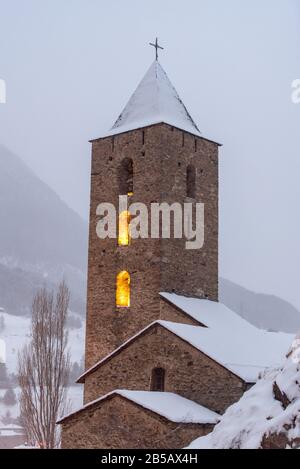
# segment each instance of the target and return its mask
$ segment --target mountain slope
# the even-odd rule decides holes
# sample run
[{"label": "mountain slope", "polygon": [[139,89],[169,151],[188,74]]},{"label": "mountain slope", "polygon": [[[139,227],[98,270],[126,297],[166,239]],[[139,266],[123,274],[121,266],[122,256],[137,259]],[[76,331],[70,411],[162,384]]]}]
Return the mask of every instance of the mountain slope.
[{"label": "mountain slope", "polygon": [[15,155],[0,144],[0,219],[1,223],[0,236],[0,258],[12,258],[32,264],[45,262],[68,264],[81,269],[85,269],[86,257],[87,227],[83,220],[72,210],[44,183]]},{"label": "mountain slope", "polygon": [[263,329],[275,331],[280,331],[290,333],[297,333],[300,329],[300,312],[292,305],[286,301],[276,296],[252,292],[243,287],[232,282],[221,278],[219,287],[220,289],[220,301],[232,310],[257,327]]},{"label": "mountain slope", "polygon": [[57,284],[64,276],[71,290],[72,308],[79,312],[85,313],[87,246],[87,224],[57,196],[55,192],[44,183],[27,167],[23,161],[6,148],[0,145],[0,294],[0,307],[4,307],[9,313],[20,315],[26,313],[31,304],[33,294],[41,286],[47,284],[51,287]]},{"label": "mountain slope", "polygon": [[[18,316],[29,315],[33,297],[37,290],[45,286],[50,289],[54,289],[57,282],[51,279],[46,278],[38,272],[29,272],[19,268],[13,268],[0,264],[0,307],[11,314]],[[72,311],[76,311],[84,315],[85,311],[85,292],[75,288],[74,283],[70,280],[70,276],[65,275],[67,282],[71,289],[70,307]],[[85,284],[84,279],[82,281],[83,285]]]}]

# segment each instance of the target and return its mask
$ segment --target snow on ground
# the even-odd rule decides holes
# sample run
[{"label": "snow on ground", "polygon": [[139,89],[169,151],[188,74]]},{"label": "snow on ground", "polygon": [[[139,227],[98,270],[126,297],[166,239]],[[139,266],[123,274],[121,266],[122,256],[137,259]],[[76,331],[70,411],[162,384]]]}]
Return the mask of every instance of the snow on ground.
[{"label": "snow on ground", "polygon": [[[17,369],[18,352],[24,345],[24,344],[30,340],[30,318],[26,317],[10,315],[6,313],[1,313],[4,319],[5,328],[0,333],[0,339],[4,340],[6,348],[6,364],[8,373],[16,373]],[[83,323],[80,329],[73,329],[69,331],[69,345],[72,361],[80,363],[84,354],[85,327]]]},{"label": "snow on ground", "polygon": [[19,426],[9,424],[11,425],[1,426],[0,427],[0,437],[10,437],[15,435],[19,435],[23,433],[23,428]]},{"label": "snow on ground", "polygon": [[2,313],[1,315],[4,319],[5,326],[4,330],[0,332],[0,338],[5,341],[6,356],[6,360],[5,360],[8,373],[16,373],[17,368],[18,352],[24,345],[29,338],[30,319],[26,317],[16,316],[10,315],[6,313]]},{"label": "snow on ground", "polygon": [[[1,315],[4,319],[5,328],[0,333],[0,339],[5,340],[6,350],[6,365],[8,374],[17,373],[18,352],[30,338],[30,318],[10,315],[2,312]],[[84,349],[85,327],[83,320],[82,325],[80,329],[73,329],[69,331],[69,346],[71,354],[71,358],[72,362],[80,363],[84,354]],[[12,406],[5,405],[1,400],[4,396],[6,389],[0,389],[0,427],[4,427],[3,420],[9,414],[10,418],[15,419],[19,418],[19,403]],[[74,385],[69,388],[68,396],[70,400],[70,406],[72,410],[81,406],[83,399],[83,393],[82,386],[78,385]],[[19,388],[15,388],[14,390],[18,401]]]},{"label": "snow on ground", "polygon": [[[298,353],[294,350],[281,368],[270,370],[247,392],[243,395],[240,401],[228,408],[221,421],[214,429],[212,433],[191,443],[189,449],[257,449],[265,446],[265,439],[270,440],[278,438],[278,435],[283,435],[288,447],[299,446],[300,436],[300,356],[298,347]],[[276,394],[274,386],[278,387],[279,398]]]},{"label": "snow on ground", "polygon": [[[6,405],[2,402],[0,402],[0,428],[7,428],[7,424],[2,422],[5,422],[8,415],[10,419],[18,419],[20,412],[18,399],[20,394],[20,387],[15,387],[14,390],[16,397],[17,402],[13,405]],[[68,388],[68,393],[67,398],[70,402],[69,401],[70,407],[70,411],[73,411],[78,408],[82,407],[83,401],[83,385],[73,385]],[[6,391],[1,389],[0,392],[0,401],[4,395]]]},{"label": "snow on ground", "polygon": [[68,397],[70,400],[70,411],[74,411],[79,408],[82,407],[83,403],[83,386],[81,385],[72,385],[69,389],[68,393]]}]

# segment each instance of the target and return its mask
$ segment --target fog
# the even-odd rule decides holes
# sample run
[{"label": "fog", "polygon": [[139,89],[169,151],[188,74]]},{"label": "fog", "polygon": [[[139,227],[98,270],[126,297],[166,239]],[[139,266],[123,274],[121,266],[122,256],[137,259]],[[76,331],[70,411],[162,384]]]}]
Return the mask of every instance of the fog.
[{"label": "fog", "polygon": [[300,105],[291,103],[292,81],[300,77],[300,0],[253,0],[249,1],[231,0],[167,0],[161,1],[113,0],[26,0],[0,0],[0,78],[6,80],[7,104],[0,104],[0,142],[16,153],[73,208],[87,220],[89,206],[90,140],[110,128],[154,58],[154,50],[147,44],[158,36],[165,49],[160,54],[160,61],[203,134],[223,143],[220,155],[220,275],[256,291],[276,294],[290,301],[300,309],[299,252],[299,233]]}]

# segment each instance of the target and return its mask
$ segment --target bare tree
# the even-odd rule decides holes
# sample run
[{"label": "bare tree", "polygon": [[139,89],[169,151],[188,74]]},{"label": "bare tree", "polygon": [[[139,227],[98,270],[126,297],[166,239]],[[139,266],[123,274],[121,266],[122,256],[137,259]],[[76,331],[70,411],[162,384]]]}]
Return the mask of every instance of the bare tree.
[{"label": "bare tree", "polygon": [[50,449],[59,446],[59,435],[56,423],[57,419],[67,410],[67,386],[70,370],[70,357],[67,348],[68,336],[66,328],[67,315],[70,296],[69,290],[64,281],[59,286],[56,296],[53,291],[49,293],[46,288],[39,290],[33,301],[32,307],[31,340],[29,344],[24,347],[18,358],[18,379],[21,390],[20,396],[21,420],[29,443],[37,443],[41,448]]}]

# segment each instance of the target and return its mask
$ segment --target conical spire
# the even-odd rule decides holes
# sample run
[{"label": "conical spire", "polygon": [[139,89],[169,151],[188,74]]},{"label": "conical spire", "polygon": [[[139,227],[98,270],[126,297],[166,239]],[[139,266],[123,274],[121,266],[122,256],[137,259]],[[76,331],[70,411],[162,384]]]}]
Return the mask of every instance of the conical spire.
[{"label": "conical spire", "polygon": [[158,61],[155,60],[142,80],[109,133],[111,135],[132,130],[154,124],[163,122],[191,133],[200,136],[200,131],[190,115],[164,70]]}]

